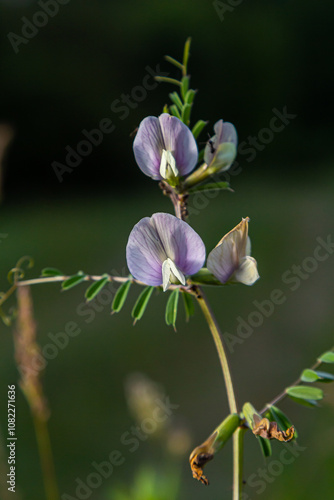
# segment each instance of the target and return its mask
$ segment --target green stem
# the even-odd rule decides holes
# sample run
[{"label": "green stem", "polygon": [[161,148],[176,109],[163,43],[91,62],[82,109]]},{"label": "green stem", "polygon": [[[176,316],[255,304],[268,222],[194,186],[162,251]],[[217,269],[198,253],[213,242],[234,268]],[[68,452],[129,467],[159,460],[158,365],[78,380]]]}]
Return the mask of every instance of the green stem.
[{"label": "green stem", "polygon": [[[17,281],[15,285],[14,290],[18,287],[49,283],[61,283],[72,277],[68,275],[62,276],[43,277],[27,280],[23,280]],[[108,275],[109,281],[111,282],[124,283],[129,281],[138,285],[147,287],[147,284],[133,278],[116,276],[112,276]],[[107,275],[105,274],[101,275],[86,275],[83,279],[84,282],[96,281],[100,280]],[[169,290],[173,290],[178,289],[186,291],[189,291],[191,285],[174,285],[172,284],[169,288]],[[4,301],[0,300],[0,306]]]},{"label": "green stem", "polygon": [[[220,330],[217,322],[209,304],[201,288],[196,286],[197,293],[196,297],[199,304],[205,317],[212,334],[217,350],[224,377],[226,387],[229,406],[231,413],[238,413],[237,405],[230,371],[227,358],[222,339]],[[240,500],[242,492],[242,470],[243,448],[243,439],[244,429],[238,428],[233,435],[233,466],[234,470],[233,475],[233,500]]]},{"label": "green stem", "polygon": [[46,495],[46,500],[59,500],[59,495],[56,478],[52,454],[50,439],[46,420],[33,413],[33,418],[38,446],[43,476]]},{"label": "green stem", "polygon": [[[70,275],[65,275],[61,276],[51,276],[43,277],[27,280],[21,280],[17,281],[16,286],[27,286],[39,284],[61,282],[65,281],[71,277]],[[109,281],[113,281],[123,283],[129,281],[129,277],[125,277],[113,276],[108,275]],[[83,281],[98,281],[103,278],[105,274],[103,275],[86,275],[83,279]],[[139,284],[143,284],[133,279],[130,280]]]},{"label": "green stem", "polygon": [[233,437],[233,500],[237,500],[241,499],[243,482],[243,447],[244,435],[247,429],[241,427],[237,427],[239,428],[234,432]]},{"label": "green stem", "polygon": [[230,412],[231,413],[238,413],[235,395],[234,392],[232,380],[227,358],[223,344],[219,327],[209,304],[204,293],[200,287],[196,287],[199,292],[196,298],[201,308],[210,329],[216,346],[225,381]]},{"label": "green stem", "polygon": [[154,76],[155,80],[159,82],[164,82],[173,84],[178,86],[181,87],[181,82],[177,80],[172,78],[159,76]]}]

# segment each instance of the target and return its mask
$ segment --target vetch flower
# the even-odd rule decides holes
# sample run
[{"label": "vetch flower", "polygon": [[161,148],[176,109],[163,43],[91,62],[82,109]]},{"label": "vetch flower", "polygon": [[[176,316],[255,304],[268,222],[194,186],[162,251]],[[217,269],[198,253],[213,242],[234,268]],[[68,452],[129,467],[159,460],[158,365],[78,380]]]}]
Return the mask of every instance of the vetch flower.
[{"label": "vetch flower", "polygon": [[147,217],[140,220],[131,231],[126,248],[126,257],[128,266],[131,273],[135,278],[150,286],[162,286],[165,292],[171,283],[180,283],[184,285],[186,281],[185,276],[194,274],[202,267],[205,260],[205,246],[199,235],[185,222],[172,215],[164,213],[155,213],[151,218]]},{"label": "vetch flower", "polygon": [[207,262],[207,267],[212,274],[222,283],[231,282],[239,282],[248,285],[254,284],[259,278],[256,260],[250,256],[251,247],[248,235],[248,227],[249,217],[243,219],[237,226],[224,236],[215,248],[209,254]]},{"label": "vetch flower", "polygon": [[235,128],[232,123],[226,122],[224,124],[223,120],[219,120],[214,126],[215,135],[209,140],[205,148],[204,159],[209,168],[214,168],[216,172],[221,172],[227,170],[233,162],[236,156],[237,150],[237,133]]},{"label": "vetch flower", "polygon": [[136,161],[140,169],[147,175],[155,180],[173,180],[180,176],[184,176],[193,170],[197,163],[198,157],[198,151],[195,139],[189,128],[179,119],[166,113],[164,113],[158,117],[148,116],[140,123],[139,128],[134,141],[133,148]]}]

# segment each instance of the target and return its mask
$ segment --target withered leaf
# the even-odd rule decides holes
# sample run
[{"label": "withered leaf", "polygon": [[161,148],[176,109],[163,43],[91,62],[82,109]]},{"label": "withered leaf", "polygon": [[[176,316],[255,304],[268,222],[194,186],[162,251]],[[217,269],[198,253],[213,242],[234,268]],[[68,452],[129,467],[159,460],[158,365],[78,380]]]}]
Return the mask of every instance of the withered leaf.
[{"label": "withered leaf", "polygon": [[276,422],[270,422],[268,418],[262,418],[255,414],[254,414],[253,418],[254,422],[254,425],[252,430],[253,434],[261,437],[267,439],[276,439],[282,442],[288,442],[292,440],[294,436],[295,430],[294,426],[289,427],[286,431],[282,431],[278,429],[278,426]]},{"label": "withered leaf", "polygon": [[194,449],[189,458],[189,460],[192,472],[194,478],[200,481],[205,485],[209,485],[209,481],[203,473],[203,467],[210,461],[214,458],[214,450],[212,446],[218,432],[214,432],[206,441],[199,446]]},{"label": "withered leaf", "polygon": [[206,464],[208,462],[214,458],[213,454],[197,452],[197,454],[193,452],[190,458],[190,464],[192,472],[194,478],[200,481],[205,485],[209,485],[209,482],[207,478],[203,473],[203,468]]}]

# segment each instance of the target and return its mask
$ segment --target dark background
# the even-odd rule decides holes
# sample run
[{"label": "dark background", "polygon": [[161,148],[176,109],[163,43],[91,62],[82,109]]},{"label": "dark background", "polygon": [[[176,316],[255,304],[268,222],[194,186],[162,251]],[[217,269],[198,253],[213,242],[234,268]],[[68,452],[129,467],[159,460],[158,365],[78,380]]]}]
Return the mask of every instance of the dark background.
[{"label": "dark background", "polygon": [[[149,92],[146,99],[138,103],[125,119],[110,109],[111,104],[123,94],[130,94],[134,87],[142,84],[147,65],[154,69],[158,64],[162,71],[175,71],[162,59],[166,53],[181,59],[183,44],[188,35],[193,37],[190,66],[193,87],[199,90],[193,119],[204,118],[213,123],[220,117],[237,125],[240,142],[269,124],[273,108],[282,109],[297,115],[292,130],[279,136],[259,157],[251,169],[253,176],[293,176],[307,173],[317,177],[320,163],[322,171],[331,167],[334,101],[333,94],[332,26],[334,6],[329,0],[320,2],[304,1],[242,2],[231,10],[221,11],[222,21],[212,3],[200,1],[182,2],[81,1],[71,0],[65,5],[59,5],[59,12],[26,43],[18,44],[16,55],[8,37],[9,32],[21,36],[25,16],[30,22],[40,9],[36,1],[1,2],[1,111],[0,120],[11,124],[15,131],[15,138],[8,156],[4,182],[6,197],[10,199],[19,189],[23,196],[40,196],[52,194],[59,197],[89,188],[90,193],[110,190],[114,186],[124,189],[144,184],[145,180],[135,169],[127,170],[134,165],[129,135],[146,115],[160,113],[171,87],[164,84]],[[53,161],[64,162],[68,145],[74,148],[83,139],[82,130],[94,129],[103,118],[110,118],[117,128],[70,174],[65,174],[63,183],[59,183],[51,166]]]},{"label": "dark background", "polygon": [[[212,3],[197,0],[180,2],[86,1],[71,0],[15,54],[7,35],[11,32],[21,36],[24,15],[30,21],[41,8],[37,2],[1,0],[0,4],[1,58],[0,99],[0,122],[13,130],[13,138],[1,168],[2,209],[1,226],[1,290],[7,290],[6,274],[23,254],[33,255],[36,265],[26,276],[35,278],[43,267],[54,266],[69,274],[81,269],[89,273],[126,272],[125,247],[130,230],[139,219],[158,211],[172,212],[168,199],[162,198],[155,182],[145,177],[135,165],[130,134],[146,115],[159,115],[173,87],[161,83],[123,119],[110,105],[142,84],[148,67],[180,76],[164,59],[165,53],[180,59],[186,37],[193,37],[189,67],[193,88],[199,89],[193,113],[193,124],[198,118],[210,120],[207,132],[220,117],[235,124],[241,144],[268,128],[275,109],[298,115],[251,159],[249,155],[240,153],[237,159],[243,172],[230,178],[235,193],[223,193],[213,199],[191,198],[191,224],[202,237],[208,251],[244,216],[251,216],[250,235],[262,279],[253,287],[235,287],[207,291],[223,331],[235,334],[238,316],[246,320],[254,308],[254,301],[268,300],[273,289],[281,289],[287,300],[230,355],[239,402],[251,401],[258,409],[288,385],[321,353],[333,345],[333,254],[304,278],[295,292],[282,279],[283,274],[313,254],[318,238],[333,234],[333,35],[334,3],[303,1],[242,2],[220,17]],[[133,287],[123,313],[111,317],[109,302],[90,324],[76,310],[83,301],[85,286],[60,294],[58,284],[32,288],[40,346],[50,343],[49,333],[63,332],[68,321],[76,321],[82,332],[45,368],[44,385],[52,413],[50,427],[60,493],[75,494],[75,478],[85,479],[92,470],[92,462],[105,460],[113,449],[120,449],[127,459],[89,498],[100,500],[173,500],[160,484],[158,494],[140,496],[134,480],[143,467],[151,467],[159,477],[177,477],[181,484],[177,499],[231,498],[231,448],[224,449],[206,469],[212,485],[207,489],[192,480],[186,455],[172,463],[163,442],[148,438],[133,455],[120,442],[120,436],[134,425],[124,394],[124,384],[130,373],[140,371],[163,386],[171,401],[179,405],[175,418],[191,437],[191,448],[203,441],[228,412],[221,373],[210,335],[198,309],[188,325],[181,311],[177,333],[164,325],[165,293],[153,297],[145,317],[133,329],[130,313],[140,289]],[[328,498],[333,490],[333,387],[325,385],[326,398],[320,410],[305,409],[287,401],[281,404],[300,432],[299,444],[307,449],[268,483],[262,495],[248,485],[246,498],[301,499]],[[28,407],[17,387],[18,472],[17,482],[22,499],[45,499],[34,432]],[[111,119],[116,128],[59,183],[51,164],[55,161],[65,163],[67,145],[75,149],[84,138],[83,131],[95,129],[104,117]],[[0,421],[3,436],[6,432],[6,385],[18,382],[13,358],[12,329],[1,326],[1,392]],[[251,435],[246,435],[245,478],[266,466]],[[123,484],[136,492],[120,495],[114,490]],[[280,460],[281,444],[275,443],[273,460]]]}]

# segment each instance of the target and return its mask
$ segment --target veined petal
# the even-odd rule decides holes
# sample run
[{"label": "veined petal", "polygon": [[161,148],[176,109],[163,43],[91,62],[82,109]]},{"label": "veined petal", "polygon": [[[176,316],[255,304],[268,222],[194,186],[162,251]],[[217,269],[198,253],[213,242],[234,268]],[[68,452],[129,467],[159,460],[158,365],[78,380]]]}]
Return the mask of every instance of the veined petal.
[{"label": "veined petal", "polygon": [[235,280],[242,283],[246,285],[253,285],[260,277],[258,273],[256,260],[252,257],[246,256],[239,267],[236,271],[234,275]]},{"label": "veined petal", "polygon": [[159,118],[162,134],[166,150],[171,152],[176,162],[176,167],[180,175],[183,176],[187,174],[193,170],[197,163],[198,157],[198,150],[196,140],[188,127],[179,119],[164,112]]},{"label": "veined petal", "polygon": [[203,242],[199,235],[185,222],[169,214],[161,213],[156,213],[151,218],[151,223],[154,227],[164,249],[166,254],[183,274],[188,275],[194,274],[203,266],[205,259],[205,247]]},{"label": "veined petal", "polygon": [[226,283],[236,270],[238,266],[237,253],[234,241],[228,241],[225,243],[223,243],[217,246],[209,253],[207,261],[207,267],[210,272],[221,282]]},{"label": "veined petal", "polygon": [[145,217],[138,222],[131,231],[126,248],[126,256],[128,267],[132,275],[137,279],[148,285],[155,286],[160,286],[162,283],[162,262],[166,260],[167,256],[155,230],[150,223],[151,219],[149,217]]},{"label": "veined petal", "polygon": [[231,242],[234,242],[236,249],[239,263],[241,259],[247,255],[246,251],[248,242],[248,227],[249,217],[245,217],[247,218],[242,218],[242,220],[239,224],[223,237],[221,241],[218,245],[224,241],[226,243],[231,244]]},{"label": "veined petal", "polygon": [[136,224],[130,234],[126,250],[126,256],[129,269],[132,275],[137,279],[148,285],[157,286],[163,285],[168,287],[168,282],[175,277],[183,284],[185,284],[185,275],[195,274],[203,266],[205,259],[205,246],[199,235],[185,222],[169,214],[157,213],[150,218],[146,217]]},{"label": "veined petal", "polygon": [[243,218],[241,222],[221,239],[217,246],[210,252],[207,262],[207,267],[212,274],[220,281],[224,283],[229,280],[234,273],[238,270],[243,260],[246,256],[246,252],[249,240],[248,235],[248,225],[249,217]]},{"label": "veined petal", "polygon": [[136,161],[139,167],[143,172],[143,173],[156,180],[161,180],[160,169],[161,158],[163,149],[166,150],[159,120],[160,119],[156,117],[151,116],[146,118],[141,122],[133,144],[133,148]]}]

